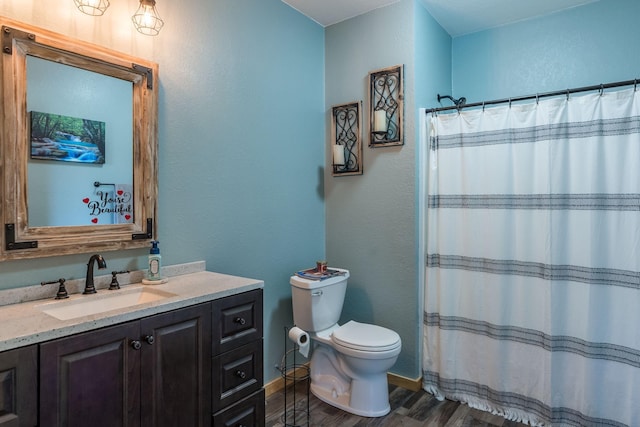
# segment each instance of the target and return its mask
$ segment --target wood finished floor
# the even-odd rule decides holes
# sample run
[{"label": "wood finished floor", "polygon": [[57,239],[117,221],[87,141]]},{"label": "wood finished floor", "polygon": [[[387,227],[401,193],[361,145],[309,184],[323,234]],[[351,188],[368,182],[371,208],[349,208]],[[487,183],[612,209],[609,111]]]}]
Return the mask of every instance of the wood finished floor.
[{"label": "wood finished floor", "polygon": [[[359,427],[388,426],[425,427],[524,427],[524,424],[506,420],[504,418],[471,408],[464,404],[446,400],[441,402],[425,391],[413,392],[403,388],[389,385],[391,412],[384,417],[374,418],[361,417],[341,411],[309,394],[310,418],[309,426],[313,427],[322,426]],[[284,423],[282,419],[284,399],[284,391],[282,390],[269,396],[266,402],[266,427],[283,427]],[[296,389],[297,402],[304,401],[302,397],[306,395],[303,390]],[[303,422],[297,421],[298,426],[306,426],[306,418]],[[288,393],[287,400],[292,401],[292,393]],[[289,426],[293,424],[292,420],[288,419]]]}]

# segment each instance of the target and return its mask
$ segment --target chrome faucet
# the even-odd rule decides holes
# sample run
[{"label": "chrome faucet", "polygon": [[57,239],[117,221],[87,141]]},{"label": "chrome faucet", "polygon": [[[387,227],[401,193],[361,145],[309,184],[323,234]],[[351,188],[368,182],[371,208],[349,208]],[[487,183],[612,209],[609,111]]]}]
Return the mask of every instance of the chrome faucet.
[{"label": "chrome faucet", "polygon": [[98,254],[95,254],[91,256],[87,265],[87,271],[85,284],[85,288],[83,294],[93,294],[97,292],[94,285],[94,271],[93,273],[94,266],[94,262],[97,261],[99,269],[105,269],[107,266],[106,262],[102,256]]}]

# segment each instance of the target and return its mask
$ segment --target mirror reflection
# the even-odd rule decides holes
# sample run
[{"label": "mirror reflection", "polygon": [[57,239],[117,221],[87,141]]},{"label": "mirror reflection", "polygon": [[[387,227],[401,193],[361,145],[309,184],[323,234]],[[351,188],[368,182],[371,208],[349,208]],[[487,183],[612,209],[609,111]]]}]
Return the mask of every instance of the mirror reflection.
[{"label": "mirror reflection", "polygon": [[133,106],[132,101],[133,87],[131,82],[82,69],[27,55],[27,111],[29,115],[30,139],[31,148],[27,168],[28,224],[33,227],[122,224],[132,222],[133,216],[132,183],[133,179]]}]

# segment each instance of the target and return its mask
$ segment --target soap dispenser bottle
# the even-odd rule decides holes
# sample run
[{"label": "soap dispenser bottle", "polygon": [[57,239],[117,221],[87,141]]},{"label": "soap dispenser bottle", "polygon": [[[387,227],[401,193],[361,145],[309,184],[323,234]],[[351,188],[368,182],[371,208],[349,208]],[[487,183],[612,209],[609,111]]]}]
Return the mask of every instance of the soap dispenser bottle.
[{"label": "soap dispenser bottle", "polygon": [[159,241],[151,241],[152,247],[151,246],[148,262],[149,262],[148,266],[147,277],[148,280],[155,281],[162,280],[161,273],[161,258],[160,251],[158,247]]}]

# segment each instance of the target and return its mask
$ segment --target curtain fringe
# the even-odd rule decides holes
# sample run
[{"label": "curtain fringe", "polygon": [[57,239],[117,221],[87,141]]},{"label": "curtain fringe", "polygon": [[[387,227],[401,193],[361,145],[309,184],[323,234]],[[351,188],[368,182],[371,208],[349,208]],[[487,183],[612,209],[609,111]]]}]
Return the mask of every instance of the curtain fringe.
[{"label": "curtain fringe", "polygon": [[437,400],[442,401],[446,399],[458,401],[467,405],[472,408],[500,416],[510,421],[514,421],[533,426],[542,427],[547,427],[551,424],[546,424],[537,419],[534,415],[524,411],[512,408],[500,408],[489,405],[487,401],[459,393],[455,393],[447,395],[442,393],[440,389],[434,385],[423,383],[423,389],[434,396]]}]

